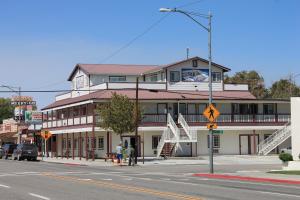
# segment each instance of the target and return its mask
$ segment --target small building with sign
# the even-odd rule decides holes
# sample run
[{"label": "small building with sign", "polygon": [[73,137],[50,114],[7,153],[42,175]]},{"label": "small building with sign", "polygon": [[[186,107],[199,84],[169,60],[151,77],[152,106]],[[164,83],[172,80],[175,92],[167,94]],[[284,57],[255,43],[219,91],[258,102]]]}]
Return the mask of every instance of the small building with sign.
[{"label": "small building with sign", "polygon": [[[131,145],[138,144],[138,154],[148,156],[192,156],[207,155],[209,151],[209,141],[207,125],[209,121],[203,114],[204,110],[208,107],[208,61],[199,57],[194,57],[169,64],[161,65],[96,64],[77,64],[71,72],[68,79],[71,85],[71,92],[57,95],[54,102],[43,108],[43,130],[51,131],[52,137],[47,141],[49,153],[55,157],[91,158],[104,157],[109,153],[116,152],[115,147],[120,143],[120,137],[112,131],[103,129],[96,124],[102,119],[95,113],[96,106],[109,101],[113,93],[125,95],[131,100],[135,100],[136,90],[136,79],[139,78],[138,100],[143,110],[143,116],[138,128],[138,139],[134,138],[134,133],[123,133],[122,142]],[[242,84],[224,84],[224,75],[231,70],[223,64],[212,63],[212,72],[213,104],[220,115],[213,120],[215,131],[213,138],[214,154],[260,154],[277,153],[281,148],[290,146],[290,134],[283,138],[277,135],[283,129],[290,126],[290,101],[279,99],[257,99],[249,92],[248,85]],[[266,139],[270,137],[277,141],[276,145],[267,143]]]}]

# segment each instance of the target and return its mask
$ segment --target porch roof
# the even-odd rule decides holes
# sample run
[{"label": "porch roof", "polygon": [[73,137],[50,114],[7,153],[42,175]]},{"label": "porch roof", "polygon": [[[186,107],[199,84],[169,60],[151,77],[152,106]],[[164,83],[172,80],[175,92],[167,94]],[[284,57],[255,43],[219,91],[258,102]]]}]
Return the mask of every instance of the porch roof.
[{"label": "porch roof", "polygon": [[[151,90],[139,89],[139,99],[142,100],[207,100],[209,96],[207,91],[178,91],[156,90]],[[77,97],[60,100],[53,103],[41,109],[44,110],[57,107],[89,100],[109,100],[114,92],[118,94],[125,95],[130,99],[135,99],[136,91],[135,89],[121,89],[115,90],[109,89],[111,90],[99,90],[89,94]],[[248,91],[213,91],[213,99],[218,100],[255,100],[256,98]]]}]

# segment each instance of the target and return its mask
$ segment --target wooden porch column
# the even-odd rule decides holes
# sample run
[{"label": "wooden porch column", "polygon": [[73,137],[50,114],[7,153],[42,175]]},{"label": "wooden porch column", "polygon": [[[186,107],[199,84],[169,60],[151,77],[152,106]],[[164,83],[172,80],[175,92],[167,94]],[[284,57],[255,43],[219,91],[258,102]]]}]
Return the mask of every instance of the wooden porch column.
[{"label": "wooden porch column", "polygon": [[[94,162],[95,158],[95,142],[96,144],[95,137],[95,113],[93,109],[93,118],[92,133],[92,146],[91,144],[92,148],[92,159]],[[87,110],[86,113],[87,115]]]},{"label": "wooden porch column", "polygon": [[58,158],[58,135],[55,135],[56,139],[56,158]]},{"label": "wooden porch column", "polygon": [[85,142],[86,140],[85,145],[85,150],[86,156],[86,160],[88,160],[88,134],[86,131],[85,136]]},{"label": "wooden porch column", "polygon": [[[253,154],[256,154],[257,153],[256,148],[257,148],[256,139],[256,132],[257,131],[253,130],[253,146],[254,150],[253,148]],[[258,135],[258,137],[259,137],[259,136]]]},{"label": "wooden porch column", "polygon": [[63,151],[64,143],[63,138],[63,134],[60,135],[62,135],[61,146],[61,157],[63,160],[64,155],[63,157]]},{"label": "wooden porch column", "polygon": [[72,134],[72,158],[74,161],[74,131]]},{"label": "wooden porch column", "polygon": [[81,131],[79,134],[79,145],[78,143],[79,147],[79,152],[78,153],[80,161],[82,157],[82,142]]},{"label": "wooden porch column", "polygon": [[66,156],[68,160],[69,158],[69,149],[68,142],[69,138],[68,137],[68,132],[67,134],[66,137],[67,135],[66,142],[66,150],[67,156]]},{"label": "wooden porch column", "polygon": [[53,137],[50,137],[51,143],[51,158],[53,158]]},{"label": "wooden porch column", "polygon": [[107,153],[111,153],[110,148],[110,135],[108,131],[107,133]]}]

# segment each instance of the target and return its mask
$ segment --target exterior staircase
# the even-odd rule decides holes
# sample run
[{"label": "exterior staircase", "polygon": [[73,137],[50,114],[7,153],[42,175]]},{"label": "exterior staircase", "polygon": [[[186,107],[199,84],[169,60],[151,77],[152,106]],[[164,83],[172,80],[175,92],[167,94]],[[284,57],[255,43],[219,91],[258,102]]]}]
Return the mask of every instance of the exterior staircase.
[{"label": "exterior staircase", "polygon": [[274,149],[285,141],[290,137],[291,137],[291,123],[289,122],[281,129],[279,129],[276,131],[262,142],[258,145],[258,154],[261,155],[266,155],[272,151]]},{"label": "exterior staircase", "polygon": [[181,142],[197,142],[197,131],[190,128],[181,114],[179,114],[178,125],[175,123],[171,115],[169,114],[168,113],[167,120],[167,127],[164,131],[157,147],[157,157],[163,156],[164,157],[168,157],[176,153],[177,149],[181,148],[179,144]]}]

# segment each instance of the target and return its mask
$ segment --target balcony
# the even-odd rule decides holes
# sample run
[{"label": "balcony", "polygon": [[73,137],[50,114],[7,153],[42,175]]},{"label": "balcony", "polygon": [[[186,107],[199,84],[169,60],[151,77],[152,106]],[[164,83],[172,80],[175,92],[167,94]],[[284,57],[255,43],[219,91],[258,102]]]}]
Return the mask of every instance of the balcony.
[{"label": "balcony", "polygon": [[[252,124],[256,124],[260,125],[261,124],[280,124],[285,123],[290,121],[290,114],[275,114],[271,115],[259,114],[221,114],[216,120],[217,123],[232,124],[237,124],[235,125],[241,124],[243,125],[248,123]],[[186,121],[191,124],[196,123],[208,123],[208,121],[204,116],[199,114],[197,115],[193,115],[187,114],[189,115],[183,115]]]},{"label": "balcony", "polygon": [[52,120],[44,121],[43,124],[43,128],[51,128],[66,127],[79,125],[83,125],[92,124],[93,122],[93,116],[91,115],[87,115],[89,116],[85,116],[70,118],[64,119]]}]

